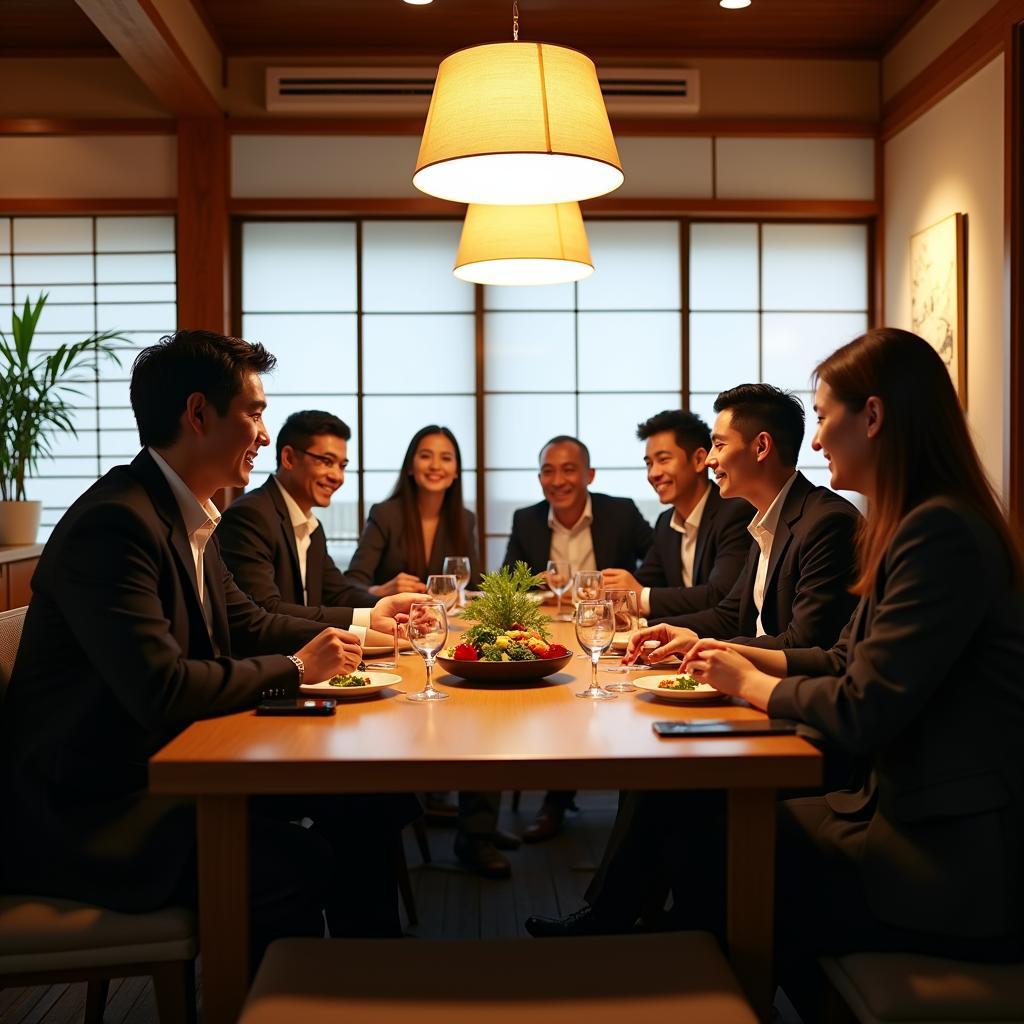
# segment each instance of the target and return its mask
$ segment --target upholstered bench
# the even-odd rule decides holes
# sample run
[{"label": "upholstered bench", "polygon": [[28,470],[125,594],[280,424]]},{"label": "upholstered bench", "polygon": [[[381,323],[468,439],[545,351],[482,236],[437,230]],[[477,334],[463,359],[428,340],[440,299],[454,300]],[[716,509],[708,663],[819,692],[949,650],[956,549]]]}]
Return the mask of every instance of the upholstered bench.
[{"label": "upholstered bench", "polygon": [[889,1024],[893,1022],[915,1022],[931,1024],[978,1024],[982,1022],[1024,1022],[1024,964],[976,964],[917,955],[884,953],[863,953],[821,959],[821,965],[832,986],[860,1024]]},{"label": "upholstered bench", "polygon": [[238,1024],[336,1024],[341,1021],[363,1024],[559,1024],[580,1020],[592,1024],[756,1024],[756,1017],[713,938],[705,933],[669,934],[539,940],[516,939],[467,941],[287,939],[272,943],[260,967]]}]

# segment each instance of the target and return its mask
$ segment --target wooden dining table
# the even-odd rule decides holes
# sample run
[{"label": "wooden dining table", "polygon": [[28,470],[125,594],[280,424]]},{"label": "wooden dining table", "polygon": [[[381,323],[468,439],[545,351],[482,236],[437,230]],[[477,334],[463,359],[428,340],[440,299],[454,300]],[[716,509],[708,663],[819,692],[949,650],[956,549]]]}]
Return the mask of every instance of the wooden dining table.
[{"label": "wooden dining table", "polygon": [[[561,671],[536,683],[471,683],[439,671],[434,681],[451,699],[415,704],[401,694],[422,688],[426,672],[421,658],[400,656],[396,672],[403,682],[370,698],[341,700],[333,717],[261,717],[250,711],[194,723],[150,760],[150,792],[195,798],[198,824],[199,933],[203,964],[204,1017],[209,1024],[227,1024],[236,1020],[248,988],[248,796],[261,794],[414,792],[466,789],[719,789],[727,791],[727,933],[729,957],[742,986],[761,1018],[767,1020],[772,998],[773,885],[776,801],[778,789],[812,787],[821,781],[821,757],[814,747],[795,735],[665,739],[651,731],[654,721],[693,718],[761,718],[763,713],[737,702],[670,703],[644,691],[620,694],[616,700],[590,701],[574,697],[589,679],[590,663],[576,657]],[[553,637],[578,652],[571,625],[555,623]],[[624,677],[601,672],[602,682]]]}]

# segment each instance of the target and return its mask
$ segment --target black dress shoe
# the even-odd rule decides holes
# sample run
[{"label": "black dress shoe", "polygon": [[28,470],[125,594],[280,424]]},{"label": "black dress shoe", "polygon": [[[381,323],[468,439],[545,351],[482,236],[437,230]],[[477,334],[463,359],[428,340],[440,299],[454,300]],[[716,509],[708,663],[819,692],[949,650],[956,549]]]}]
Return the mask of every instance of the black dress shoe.
[{"label": "black dress shoe", "polygon": [[631,931],[631,927],[613,924],[599,917],[592,907],[585,906],[562,919],[531,916],[525,920],[525,929],[530,935],[537,938],[558,937],[573,937],[597,935],[622,934]]},{"label": "black dress shoe", "polygon": [[516,849],[521,845],[521,841],[520,837],[510,832],[496,828],[492,840],[495,847],[499,850],[512,850]]},{"label": "black dress shoe", "polygon": [[465,868],[487,878],[496,879],[510,878],[511,864],[498,850],[489,838],[458,834],[454,844],[454,853]]},{"label": "black dress shoe", "polygon": [[427,793],[423,803],[424,816],[429,824],[454,826],[457,820],[458,808],[456,804],[449,800],[446,793]]},{"label": "black dress shoe", "polygon": [[559,833],[565,812],[563,808],[544,802],[531,825],[527,827],[523,834],[523,840],[529,843],[535,843],[544,841],[554,837]]}]

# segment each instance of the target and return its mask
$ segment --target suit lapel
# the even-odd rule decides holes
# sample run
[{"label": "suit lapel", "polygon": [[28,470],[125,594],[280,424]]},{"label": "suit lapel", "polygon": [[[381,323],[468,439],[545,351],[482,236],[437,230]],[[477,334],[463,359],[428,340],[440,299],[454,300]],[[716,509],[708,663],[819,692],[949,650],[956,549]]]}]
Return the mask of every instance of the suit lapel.
[{"label": "suit lapel", "polygon": [[811,486],[802,474],[798,473],[786,497],[772,543],[765,581],[765,604],[767,604],[769,595],[775,592],[774,581],[779,565],[792,538],[792,525],[798,521],[802,515],[804,504]]},{"label": "suit lapel", "polygon": [[550,504],[545,501],[540,504],[534,535],[530,542],[536,545],[533,550],[529,552],[533,566],[539,566],[542,571],[551,557],[550,553],[552,532],[548,522],[548,517],[550,513]]},{"label": "suit lapel", "polygon": [[595,564],[599,569],[615,565],[614,537],[610,535],[608,527],[607,516],[602,516],[600,511],[602,503],[599,496],[591,494],[592,521],[590,525],[592,544],[595,560]]},{"label": "suit lapel", "polygon": [[[698,529],[692,573],[691,585],[697,584],[705,579],[703,572],[703,561],[709,537],[713,531],[713,523],[720,504],[720,499],[715,484],[708,482],[709,490],[707,499]],[[681,548],[681,536],[672,530],[677,538],[677,543]],[[681,556],[677,550],[677,560],[680,565],[681,573]]]},{"label": "suit lapel", "polygon": [[306,604],[310,606],[318,606],[322,604],[323,580],[323,569],[326,552],[326,540],[322,523],[310,536],[310,543],[306,553]]},{"label": "suit lapel", "polygon": [[[288,510],[278,485],[272,475],[262,487],[267,493],[279,519],[279,527],[282,533],[291,560],[295,593],[291,596],[295,603],[302,603],[302,580],[294,531]],[[309,590],[308,581],[307,576],[307,590]]]},{"label": "suit lapel", "polygon": [[229,656],[231,651],[230,633],[224,589],[221,583],[224,573],[224,567],[220,555],[219,546],[214,535],[207,544],[204,553],[205,591],[209,598],[210,616],[210,631],[214,656]]}]

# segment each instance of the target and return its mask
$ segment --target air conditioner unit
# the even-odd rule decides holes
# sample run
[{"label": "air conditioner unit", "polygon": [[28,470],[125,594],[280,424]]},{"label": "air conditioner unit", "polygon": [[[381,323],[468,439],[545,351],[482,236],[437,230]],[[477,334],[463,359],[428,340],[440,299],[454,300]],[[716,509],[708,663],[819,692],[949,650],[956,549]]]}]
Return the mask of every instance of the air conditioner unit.
[{"label": "air conditioner unit", "polygon": [[[266,109],[276,113],[335,114],[349,116],[422,116],[426,114],[436,74],[436,68],[420,66],[403,68],[339,67],[269,67],[266,71]],[[699,71],[690,68],[611,68],[598,71],[609,114],[623,116],[658,116],[665,117],[696,114],[699,110]]]}]

